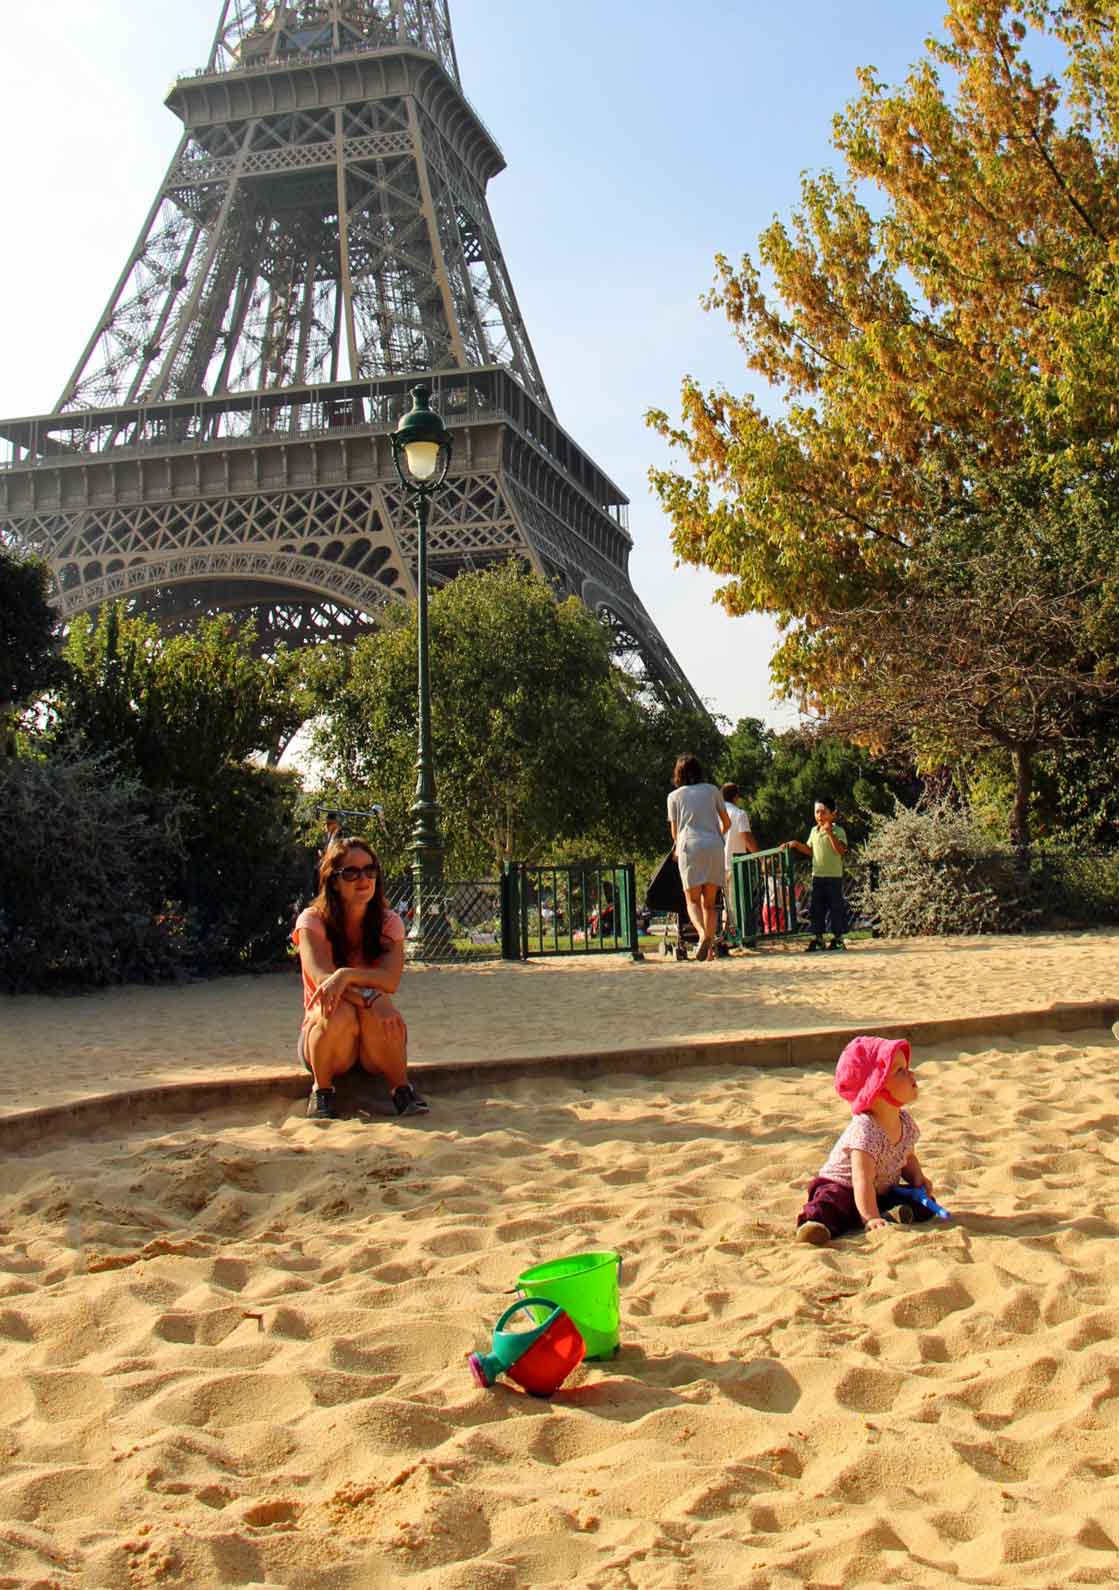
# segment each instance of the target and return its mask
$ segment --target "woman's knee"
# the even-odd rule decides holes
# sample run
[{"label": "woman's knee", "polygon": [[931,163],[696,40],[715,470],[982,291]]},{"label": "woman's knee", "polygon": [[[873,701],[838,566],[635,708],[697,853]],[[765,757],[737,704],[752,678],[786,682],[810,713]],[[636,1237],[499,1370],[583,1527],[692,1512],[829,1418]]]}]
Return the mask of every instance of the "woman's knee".
[{"label": "woman's knee", "polygon": [[363,1022],[359,1050],[359,1059],[362,1069],[371,1074],[384,1077],[392,1087],[407,1080],[407,1049],[406,1034],[402,1031],[385,1032],[383,1028],[375,1029]]},{"label": "woman's knee", "polygon": [[314,1017],[307,1023],[305,1045],[313,1043],[317,1046],[324,1042],[333,1050],[343,1050],[347,1045],[356,1047],[359,1031],[359,1019],[357,1010],[347,1002],[341,1000],[329,1017],[325,1017],[320,1014]]},{"label": "woman's knee", "polygon": [[356,1037],[359,1029],[359,1014],[355,1007],[346,1001],[339,1001],[328,1022],[328,1032],[343,1037]]},{"label": "woman's knee", "polygon": [[385,1024],[370,1017],[363,1017],[360,1024],[360,1045],[363,1058],[376,1058],[394,1062],[403,1058],[407,1051],[407,1027],[401,1022],[388,1029]]}]

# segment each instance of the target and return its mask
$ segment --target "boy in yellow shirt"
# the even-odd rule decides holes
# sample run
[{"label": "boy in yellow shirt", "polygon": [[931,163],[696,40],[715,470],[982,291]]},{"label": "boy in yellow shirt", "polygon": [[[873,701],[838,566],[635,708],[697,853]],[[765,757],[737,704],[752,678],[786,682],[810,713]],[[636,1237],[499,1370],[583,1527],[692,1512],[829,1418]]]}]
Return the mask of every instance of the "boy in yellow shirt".
[{"label": "boy in yellow shirt", "polygon": [[[845,830],[836,822],[837,804],[833,796],[821,795],[815,803],[815,824],[805,844],[795,840],[783,842],[781,849],[791,848],[812,858],[812,884],[810,908],[813,938],[807,947],[807,952],[844,949],[845,905],[843,894],[844,857],[848,849]],[[824,943],[825,924],[829,916],[833,938],[830,946]]]}]

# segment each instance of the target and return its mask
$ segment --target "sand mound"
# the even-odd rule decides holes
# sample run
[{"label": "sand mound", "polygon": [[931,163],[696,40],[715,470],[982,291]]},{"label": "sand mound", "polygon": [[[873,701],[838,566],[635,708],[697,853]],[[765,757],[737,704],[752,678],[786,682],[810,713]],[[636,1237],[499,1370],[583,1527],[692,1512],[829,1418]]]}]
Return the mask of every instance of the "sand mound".
[{"label": "sand mound", "polygon": [[[925,1166],[959,1219],[953,1226],[879,1232],[817,1251],[791,1243],[789,1225],[840,1118],[824,1068],[678,1072],[643,1088],[631,1079],[513,1085],[501,1099],[467,1090],[425,1121],[352,1120],[321,1129],[299,1115],[215,1121],[207,1133],[154,1129],[7,1160],[0,1179],[0,1586],[252,1586],[506,1590],[564,1582],[590,1587],[730,1587],[975,1584],[1036,1587],[1119,1583],[1119,1271],[1114,1040],[1099,1032],[1034,1045],[1010,1041],[920,1054]],[[536,1260],[603,1245],[624,1253],[623,1351],[612,1364],[586,1367],[552,1403],[472,1385],[464,1355],[484,1344],[518,1271]]]}]

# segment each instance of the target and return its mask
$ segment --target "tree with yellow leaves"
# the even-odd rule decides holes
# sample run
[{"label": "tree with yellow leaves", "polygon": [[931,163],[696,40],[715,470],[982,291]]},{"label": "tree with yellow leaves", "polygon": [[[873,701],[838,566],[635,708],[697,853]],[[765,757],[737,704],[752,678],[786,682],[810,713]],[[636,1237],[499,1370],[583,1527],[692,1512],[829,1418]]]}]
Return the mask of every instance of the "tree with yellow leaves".
[{"label": "tree with yellow leaves", "polygon": [[[1098,528],[1119,522],[1113,454],[1119,425],[1119,45],[1116,7],[1097,0],[949,0],[945,38],[926,41],[924,57],[900,88],[889,88],[866,68],[859,95],[833,123],[844,174],[805,178],[799,210],[771,226],[736,268],[721,255],[708,307],[725,311],[750,369],[783,400],[775,416],[754,400],[684,381],[681,422],[655,411],[649,422],[685,456],[685,468],[652,472],[679,557],[725,576],[718,595],[729,613],[762,610],[777,616],[785,635],[772,664],[777,686],[820,714],[844,712],[849,726],[879,742],[905,725],[919,754],[923,721],[915,662],[896,712],[858,723],[870,676],[880,696],[896,677],[868,619],[877,613],[882,629],[929,592],[941,624],[949,621],[935,573],[946,518],[956,526],[955,557],[984,576],[974,591],[956,580],[957,624],[977,614],[980,590],[998,589],[1000,557],[1009,584],[1029,583],[1021,552],[1083,509],[1088,530],[1042,544],[1038,556],[1066,558],[1057,585],[1079,593],[1078,670],[1092,691],[1110,672],[1110,658],[1092,647],[1111,632],[1117,569]],[[1035,75],[1027,56],[1036,41],[1063,60],[1060,74]],[[1007,480],[1019,504],[1014,550],[1007,544]],[[935,714],[924,745],[944,744],[942,714]],[[1028,762],[1045,741],[1019,747]]]}]

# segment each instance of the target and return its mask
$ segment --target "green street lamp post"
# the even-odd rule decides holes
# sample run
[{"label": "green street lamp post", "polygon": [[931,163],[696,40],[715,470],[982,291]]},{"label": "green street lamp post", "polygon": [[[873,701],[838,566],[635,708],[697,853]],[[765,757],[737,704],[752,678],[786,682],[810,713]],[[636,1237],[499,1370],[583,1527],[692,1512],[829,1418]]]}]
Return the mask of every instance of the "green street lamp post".
[{"label": "green street lamp post", "polygon": [[413,901],[412,953],[417,960],[437,959],[448,948],[448,931],[443,899],[443,846],[440,830],[431,741],[431,704],[428,626],[427,531],[431,496],[445,484],[454,440],[437,413],[430,408],[430,391],[421,385],[413,389],[413,406],[390,437],[398,476],[415,509],[417,532],[418,658],[418,743],[415,799],[412,807]]}]

